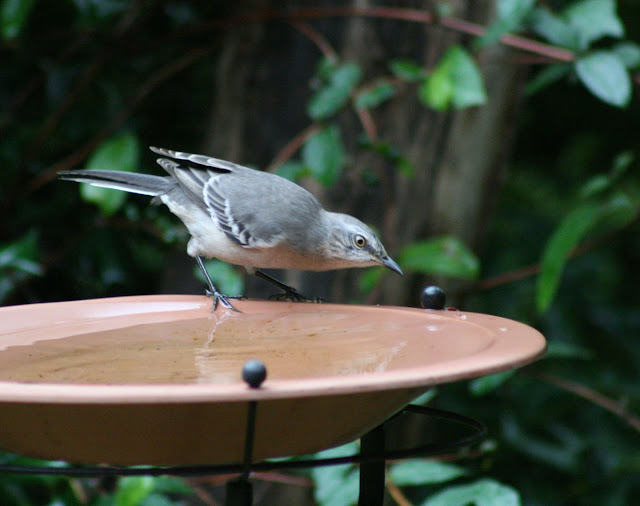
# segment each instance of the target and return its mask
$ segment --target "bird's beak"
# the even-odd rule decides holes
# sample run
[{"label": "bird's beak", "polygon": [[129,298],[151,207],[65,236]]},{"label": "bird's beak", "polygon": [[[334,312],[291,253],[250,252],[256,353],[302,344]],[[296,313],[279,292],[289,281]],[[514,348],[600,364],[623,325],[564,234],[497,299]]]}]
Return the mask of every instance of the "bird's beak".
[{"label": "bird's beak", "polygon": [[384,258],[379,259],[379,261],[382,265],[399,274],[402,276],[403,272],[398,264],[392,259],[388,256],[382,257]]}]

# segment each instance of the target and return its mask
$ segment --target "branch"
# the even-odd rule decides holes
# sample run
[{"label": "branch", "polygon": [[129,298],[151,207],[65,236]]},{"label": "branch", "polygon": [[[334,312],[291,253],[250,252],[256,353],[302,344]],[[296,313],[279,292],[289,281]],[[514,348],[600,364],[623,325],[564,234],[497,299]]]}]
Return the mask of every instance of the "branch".
[{"label": "branch", "polygon": [[371,142],[376,142],[378,139],[378,131],[377,127],[369,110],[361,108],[356,107],[356,112],[362,126],[365,131],[367,136]]},{"label": "branch", "polygon": [[26,165],[36,154],[43,143],[57,127],[65,114],[93,81],[105,62],[110,51],[103,51],[85,70],[75,84],[73,88],[64,98],[59,104],[55,111],[51,113],[37,133],[27,149],[23,159],[22,166]]},{"label": "branch", "polygon": [[625,405],[621,402],[613,400],[586,386],[581,384],[553,374],[545,373],[538,373],[532,375],[539,379],[587,400],[592,403],[616,415],[634,429],[640,433],[640,417],[630,412]]},{"label": "branch", "polygon": [[[0,115],[0,133],[8,125],[19,110],[28,100],[31,95],[44,83],[46,76],[45,71],[39,71],[36,75],[23,86],[21,90],[10,102],[9,106]],[[76,40],[68,47],[64,49],[53,63],[58,64],[63,63],[76,53],[86,46],[88,40],[87,33]]]},{"label": "branch", "polygon": [[[305,19],[335,17],[368,17],[400,20],[440,26],[457,32],[475,36],[483,36],[487,30],[484,26],[452,17],[437,17],[429,12],[415,9],[388,7],[365,6],[326,7],[313,7],[296,9],[280,16],[290,19]],[[500,42],[504,45],[551,58],[555,60],[568,62],[575,60],[575,55],[572,51],[515,35],[505,34],[500,38]]]},{"label": "branch", "polygon": [[291,21],[289,24],[295,28],[311,40],[319,49],[327,59],[333,63],[337,63],[339,59],[337,53],[323,35],[313,28],[307,23],[299,21]]},{"label": "branch", "polygon": [[321,127],[321,123],[313,123],[297,135],[283,147],[266,169],[267,172],[274,172],[277,167],[278,167],[291,158],[300,147],[312,136],[319,131]]},{"label": "branch", "polygon": [[[397,20],[411,22],[434,25],[454,31],[474,36],[481,36],[485,34],[487,27],[453,17],[435,16],[429,11],[408,8],[377,6],[342,6],[338,7],[304,7],[281,11],[273,9],[260,9],[247,13],[209,21],[198,26],[191,26],[182,33],[186,35],[243,24],[278,20],[291,22],[301,20],[349,17],[362,17]],[[498,40],[504,45],[535,54],[545,56],[554,60],[567,62],[575,60],[576,55],[569,50],[516,35],[505,34]]]},{"label": "branch", "polygon": [[394,499],[398,506],[412,506],[412,504],[406,497],[401,490],[391,479],[387,471],[386,482],[386,487],[390,495]]}]

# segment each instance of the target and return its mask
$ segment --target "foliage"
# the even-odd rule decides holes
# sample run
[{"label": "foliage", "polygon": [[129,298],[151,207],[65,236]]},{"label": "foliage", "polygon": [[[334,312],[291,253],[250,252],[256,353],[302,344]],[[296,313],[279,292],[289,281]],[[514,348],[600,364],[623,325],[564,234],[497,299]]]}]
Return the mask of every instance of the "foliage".
[{"label": "foliage", "polygon": [[[433,29],[457,29],[473,38],[447,48],[437,63],[426,67],[411,54],[391,55],[374,76],[357,61],[357,54],[343,60],[325,43],[317,44],[323,54],[310,77],[306,113],[307,127],[283,148],[274,172],[293,181],[308,178],[331,190],[353,175],[351,146],[346,141],[357,129],[358,149],[409,185],[422,168],[377,129],[375,115],[406,95],[416,97],[423,111],[444,119],[460,109],[486,107],[491,83],[484,83],[482,53],[495,44],[513,45],[512,33],[525,33],[516,46],[544,61],[528,80],[510,171],[500,194],[485,247],[474,250],[450,234],[397,244],[398,262],[417,285],[438,276],[455,279],[466,291],[465,309],[507,316],[536,326],[551,340],[546,358],[525,372],[509,371],[432,391],[429,401],[477,417],[489,424],[494,450],[484,448],[462,465],[419,459],[389,465],[388,482],[415,504],[630,504],[639,491],[640,454],[637,449],[640,367],[638,303],[640,186],[636,164],[638,113],[632,106],[640,65],[640,46],[632,40],[640,22],[627,1],[603,0],[540,2],[531,0],[497,0],[497,18],[480,32],[448,17],[447,2],[438,2],[440,16],[432,16]],[[156,292],[172,251],[184,251],[185,230],[164,210],[126,193],[53,181],[58,170],[82,167],[136,171],[150,157],[141,145],[192,146],[207,124],[207,107],[213,78],[209,54],[220,40],[216,22],[223,18],[234,29],[219,6],[182,0],[137,8],[135,3],[113,0],[38,2],[31,0],[0,0],[0,32],[3,78],[0,82],[0,197],[4,216],[0,246],[0,302],[6,304]],[[76,482],[56,477],[0,477],[1,504],[171,505],[190,492],[183,481],[160,478],[124,478],[105,491],[91,481],[79,482],[89,499],[80,499]],[[345,466],[312,470],[316,500],[320,505],[356,503],[358,482],[357,468]],[[216,260],[206,263],[213,280],[227,293],[242,294],[244,282],[236,269]],[[358,275],[363,301],[382,285],[384,270],[374,268]],[[355,176],[377,189],[381,184],[380,174],[367,170]],[[3,463],[30,465],[37,461],[3,454]],[[332,457],[341,449],[320,453]]]},{"label": "foliage", "polygon": [[34,3],[33,0],[6,0],[1,4],[0,15],[0,33],[4,39],[12,39],[18,37],[24,25],[27,20]]},{"label": "foliage", "polygon": [[322,129],[309,138],[303,147],[302,154],[304,166],[308,168],[311,174],[317,181],[326,186],[333,186],[338,180],[344,167],[345,160],[344,149],[341,139],[341,134],[336,125],[330,125]]},{"label": "foliage", "polygon": [[[339,506],[356,504],[359,492],[359,473],[357,468],[353,465],[342,465],[338,466],[327,466],[314,468],[309,472],[316,485],[314,491],[314,497],[316,501],[324,506]],[[322,451],[315,454],[318,459],[324,459],[347,456],[357,454],[359,445],[355,442],[339,447]]]},{"label": "foliage", "polygon": [[[545,7],[537,7],[531,10],[532,17],[531,26],[539,35],[551,43],[574,51],[577,56],[573,64],[573,69],[580,80],[590,92],[600,99],[612,105],[623,107],[629,103],[631,96],[631,78],[628,70],[634,66],[634,62],[626,59],[619,54],[619,45],[606,49],[601,49],[595,44],[605,37],[619,39],[624,36],[624,27],[616,12],[616,0],[583,0],[569,5],[559,13],[553,13]],[[626,43],[626,47],[634,52],[639,49],[636,43]],[[556,78],[563,77],[563,73],[556,73]]]},{"label": "foliage", "polygon": [[[137,138],[130,133],[124,133],[113,137],[102,143],[91,155],[84,169],[91,170],[115,170],[135,172],[138,167],[139,150]],[[80,193],[83,200],[96,204],[104,216],[110,216],[119,210],[123,205],[126,199],[127,193],[120,191],[95,186],[83,183],[80,188]]]},{"label": "foliage", "polygon": [[473,280],[478,277],[480,269],[479,260],[459,239],[449,236],[431,238],[427,240],[413,243],[407,246],[401,251],[399,256],[401,265],[411,271],[429,275],[441,275],[464,280]]},{"label": "foliage", "polygon": [[458,108],[466,108],[485,104],[487,99],[481,74],[472,57],[462,47],[454,46],[445,53],[437,66],[423,81],[419,88],[419,97],[422,103],[437,110],[445,110],[451,107]]}]

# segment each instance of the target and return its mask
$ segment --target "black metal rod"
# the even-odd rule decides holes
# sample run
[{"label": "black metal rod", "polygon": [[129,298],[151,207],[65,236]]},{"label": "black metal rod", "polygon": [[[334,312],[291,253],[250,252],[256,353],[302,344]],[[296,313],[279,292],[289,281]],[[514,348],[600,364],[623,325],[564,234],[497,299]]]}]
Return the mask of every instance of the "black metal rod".
[{"label": "black metal rod", "polygon": [[252,485],[248,480],[251,469],[253,454],[257,401],[249,401],[248,408],[245,435],[245,441],[242,473],[238,478],[227,482],[225,489],[226,493],[225,506],[251,506],[253,501],[253,494]]},{"label": "black metal rod", "polygon": [[235,479],[227,482],[225,489],[226,496],[225,497],[225,506],[251,506],[253,501],[253,495],[252,484],[246,479],[241,478],[239,479]]},{"label": "black metal rod", "polygon": [[245,440],[244,456],[243,465],[244,465],[241,478],[247,479],[251,471],[251,467],[252,463],[254,446],[255,426],[257,405],[257,401],[250,401],[248,407]]},{"label": "black metal rod", "polygon": [[[385,479],[385,460],[375,460],[371,462],[365,462],[360,465],[360,488],[358,506],[382,506],[384,501]],[[361,440],[360,455],[364,457],[385,455],[385,435],[384,424],[382,424],[363,436]]]}]

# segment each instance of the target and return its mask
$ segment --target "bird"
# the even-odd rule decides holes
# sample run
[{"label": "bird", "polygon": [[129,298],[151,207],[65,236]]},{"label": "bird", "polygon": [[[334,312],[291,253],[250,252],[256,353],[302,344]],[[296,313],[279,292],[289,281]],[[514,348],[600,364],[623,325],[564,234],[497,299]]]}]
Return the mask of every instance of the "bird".
[{"label": "bird", "polygon": [[157,162],[169,175],[163,176],[113,170],[74,170],[58,172],[59,178],[153,197],[152,203],[166,205],[185,225],[191,236],[187,245],[187,253],[195,259],[208,284],[207,295],[213,299],[213,312],[220,305],[238,312],[230,300],[236,298],[223,294],[213,283],[203,263],[203,258],[214,258],[246,268],[247,272],[272,283],[284,291],[283,296],[293,301],[311,301],[295,289],[264,273],[259,269],[288,269],[314,271],[381,265],[401,275],[402,269],[387,253],[381,241],[369,227],[353,216],[325,210],[315,196],[297,184],[277,175],[208,156],[177,151],[151,146],[150,150],[159,155]]}]

